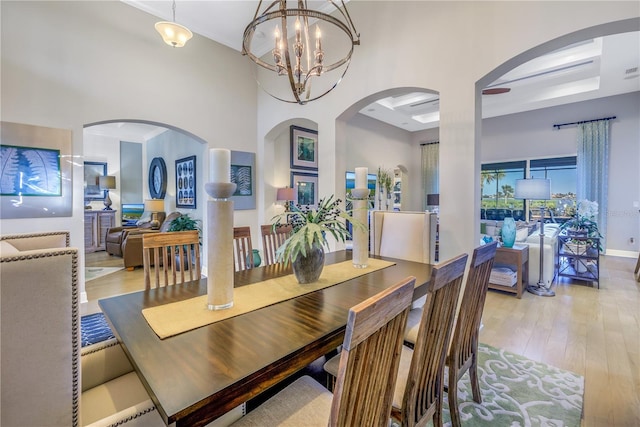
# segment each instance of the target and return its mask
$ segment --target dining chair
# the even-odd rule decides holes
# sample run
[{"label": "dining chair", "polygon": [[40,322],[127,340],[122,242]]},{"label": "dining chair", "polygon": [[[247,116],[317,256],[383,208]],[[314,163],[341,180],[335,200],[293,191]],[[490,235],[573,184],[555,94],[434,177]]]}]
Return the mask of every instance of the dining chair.
[{"label": "dining chair", "polygon": [[639,283],[640,281],[640,274],[638,274],[640,270],[640,254],[639,254],[637,262],[635,267],[634,274],[637,274],[637,278],[636,278]]},{"label": "dining chair", "polygon": [[278,425],[293,426],[327,425],[332,426],[372,426],[387,427],[390,415],[394,386],[397,379],[399,357],[402,346],[402,332],[414,291],[415,277],[409,277],[352,307],[349,311],[334,393],[330,392],[309,376],[303,376],[238,421],[232,426],[274,426]]},{"label": "dining chair", "polygon": [[253,250],[251,238],[250,226],[242,226],[240,227],[234,227],[234,238],[233,242],[235,265],[235,271],[247,270],[253,268],[253,256],[252,254]]},{"label": "dining chair", "polygon": [[[403,426],[423,426],[432,419],[435,426],[442,426],[442,402],[444,390],[444,367],[446,353],[453,325],[457,303],[468,255],[463,253],[457,257],[433,267],[426,298],[416,344],[413,349],[403,346],[402,348],[397,382],[395,386],[391,417]],[[337,357],[333,357],[323,366],[330,375],[335,375],[340,371],[337,367]]]},{"label": "dining chair", "polygon": [[[199,280],[201,276],[199,241],[199,235],[197,229],[192,231],[149,233],[142,236],[145,289],[150,289],[152,272],[155,279],[154,283],[156,287],[172,285],[185,282],[185,272],[188,272],[188,281]],[[192,253],[194,260],[192,264]]]},{"label": "dining chair", "polygon": [[276,251],[292,233],[292,226],[288,224],[279,225],[274,229],[273,225],[269,224],[265,225],[261,225],[261,229],[264,257],[264,265],[276,264]]},{"label": "dining chair", "polygon": [[458,406],[457,389],[458,382],[467,370],[469,373],[473,398],[476,403],[481,403],[481,397],[477,373],[478,345],[479,330],[490,277],[496,253],[497,242],[477,247],[473,253],[453,335],[446,360],[446,367],[448,367],[448,383],[445,387],[449,404],[452,426],[459,427],[461,422]]}]

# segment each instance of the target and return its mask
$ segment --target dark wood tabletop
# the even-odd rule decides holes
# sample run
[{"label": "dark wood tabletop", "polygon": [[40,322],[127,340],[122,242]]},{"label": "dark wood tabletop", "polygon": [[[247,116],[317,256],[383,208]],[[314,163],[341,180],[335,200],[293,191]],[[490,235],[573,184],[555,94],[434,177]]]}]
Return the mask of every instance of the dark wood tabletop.
[{"label": "dark wood tabletop", "polygon": [[[349,308],[408,276],[416,276],[415,300],[424,294],[431,275],[431,265],[391,259],[395,265],[339,284],[162,340],[152,330],[141,313],[142,309],[187,299],[206,294],[206,278],[185,284],[127,294],[100,300],[99,304],[111,326],[161,415],[167,424],[198,426],[206,424],[279,382],[339,346],[342,342]],[[292,273],[290,268],[273,265],[236,273],[235,280],[236,287]],[[339,251],[326,254],[325,264],[337,263],[351,258],[351,251]]]}]

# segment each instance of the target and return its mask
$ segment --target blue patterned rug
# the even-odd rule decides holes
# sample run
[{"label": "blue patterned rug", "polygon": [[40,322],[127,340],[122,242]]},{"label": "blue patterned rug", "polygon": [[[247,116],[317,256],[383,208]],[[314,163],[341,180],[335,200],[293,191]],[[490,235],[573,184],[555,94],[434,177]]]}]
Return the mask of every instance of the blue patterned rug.
[{"label": "blue patterned rug", "polygon": [[102,312],[93,314],[81,317],[81,346],[83,347],[103,341],[114,338],[114,336]]}]

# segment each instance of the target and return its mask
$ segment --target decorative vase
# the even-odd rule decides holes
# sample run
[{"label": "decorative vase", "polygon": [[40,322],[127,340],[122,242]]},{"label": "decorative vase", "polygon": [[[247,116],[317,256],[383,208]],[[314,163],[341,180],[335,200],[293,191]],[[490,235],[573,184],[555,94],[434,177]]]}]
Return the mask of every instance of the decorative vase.
[{"label": "decorative vase", "polygon": [[515,242],[516,232],[516,225],[513,217],[505,217],[501,231],[502,241],[504,247],[509,248],[513,247]]},{"label": "decorative vase", "polygon": [[248,254],[247,256],[246,263],[247,265],[252,264],[254,268],[255,267],[259,267],[262,261],[258,249],[252,249],[252,254]]},{"label": "decorative vase", "polygon": [[319,278],[323,269],[325,255],[321,244],[315,242],[307,252],[305,257],[300,253],[292,262],[292,268],[296,278],[300,284],[306,284],[316,282]]}]

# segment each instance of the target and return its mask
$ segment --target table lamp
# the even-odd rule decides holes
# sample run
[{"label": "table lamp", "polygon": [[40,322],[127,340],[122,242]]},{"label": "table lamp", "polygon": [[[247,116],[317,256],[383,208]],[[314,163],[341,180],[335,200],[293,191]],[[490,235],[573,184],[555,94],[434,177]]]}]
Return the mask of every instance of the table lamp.
[{"label": "table lamp", "polygon": [[104,201],[105,208],[102,210],[112,210],[111,206],[112,202],[109,196],[109,189],[116,189],[116,176],[100,176],[98,180],[99,189],[106,191],[106,195]]},{"label": "table lamp", "polygon": [[[549,200],[551,195],[550,192],[550,179],[532,179],[520,179],[516,180],[515,187],[514,198],[525,200]],[[544,268],[544,259],[543,255],[544,247],[544,225],[545,207],[543,203],[541,209],[540,232],[540,246],[539,253],[540,257],[539,266],[539,279],[536,285],[528,284],[526,289],[529,292],[539,296],[555,296],[555,292],[545,286],[543,274]]]},{"label": "table lamp", "polygon": [[160,225],[158,218],[158,213],[164,211],[164,199],[147,199],[144,203],[144,210],[150,212],[151,212],[151,227],[155,229],[159,227]]},{"label": "table lamp", "polygon": [[280,202],[280,201],[284,201],[285,211],[288,212],[290,208],[290,201],[296,200],[295,199],[294,188],[285,187],[287,188],[281,188],[277,190],[277,193],[276,200]]}]

